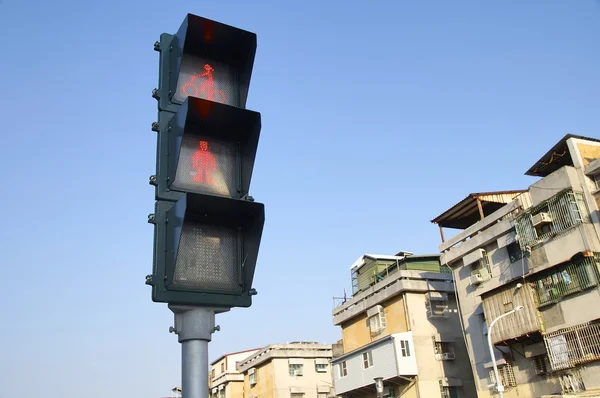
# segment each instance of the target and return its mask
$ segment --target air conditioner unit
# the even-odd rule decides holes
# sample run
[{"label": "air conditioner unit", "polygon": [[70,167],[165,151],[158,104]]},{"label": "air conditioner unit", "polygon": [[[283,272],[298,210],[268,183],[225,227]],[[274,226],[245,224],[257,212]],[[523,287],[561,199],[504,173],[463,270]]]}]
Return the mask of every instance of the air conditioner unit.
[{"label": "air conditioner unit", "polygon": [[470,278],[470,285],[478,285],[485,281],[484,280],[483,276],[479,273],[475,273],[477,274],[473,274]]},{"label": "air conditioner unit", "polygon": [[532,218],[532,222],[534,226],[536,226],[542,224],[551,223],[552,219],[549,213],[543,212],[533,215]]},{"label": "air conditioner unit", "polygon": [[442,353],[441,359],[444,360],[453,360],[455,357],[453,353]]},{"label": "air conditioner unit", "polygon": [[463,263],[465,266],[478,262],[483,259],[486,255],[486,251],[483,249],[479,248],[469,253],[463,257]]}]

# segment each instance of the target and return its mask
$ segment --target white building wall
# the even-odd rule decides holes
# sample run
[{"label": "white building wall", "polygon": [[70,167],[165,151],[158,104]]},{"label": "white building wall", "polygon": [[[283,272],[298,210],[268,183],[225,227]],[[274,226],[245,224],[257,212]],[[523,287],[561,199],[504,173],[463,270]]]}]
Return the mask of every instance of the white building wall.
[{"label": "white building wall", "polygon": [[[407,376],[412,376],[417,374],[417,370],[412,332],[400,333],[384,338],[382,342],[368,347],[356,352],[340,361],[336,361],[333,367],[335,390],[337,395],[362,387],[374,385],[374,377],[382,377],[386,380],[400,375]],[[365,352],[371,352],[373,360],[373,365],[365,369],[363,355]],[[402,356],[402,347],[400,341],[404,341],[408,343],[409,351],[409,356]],[[347,376],[341,376],[341,362],[346,362]]]},{"label": "white building wall", "polygon": [[259,350],[250,350],[252,351],[247,351],[228,355],[226,358],[227,363],[226,366],[226,370],[234,372],[236,371],[236,362],[240,361],[252,355],[258,351]]}]

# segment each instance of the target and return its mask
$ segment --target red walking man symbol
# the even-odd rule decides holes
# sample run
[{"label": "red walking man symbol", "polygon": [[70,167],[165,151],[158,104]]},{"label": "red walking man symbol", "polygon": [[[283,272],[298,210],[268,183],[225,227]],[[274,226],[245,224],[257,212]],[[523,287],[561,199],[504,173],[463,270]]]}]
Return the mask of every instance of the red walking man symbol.
[{"label": "red walking man symbol", "polygon": [[192,168],[198,172],[192,178],[193,181],[198,182],[212,183],[211,173],[215,170],[216,166],[216,162],[215,158],[208,150],[208,142],[202,139],[199,143],[199,149],[195,151],[192,157]]}]

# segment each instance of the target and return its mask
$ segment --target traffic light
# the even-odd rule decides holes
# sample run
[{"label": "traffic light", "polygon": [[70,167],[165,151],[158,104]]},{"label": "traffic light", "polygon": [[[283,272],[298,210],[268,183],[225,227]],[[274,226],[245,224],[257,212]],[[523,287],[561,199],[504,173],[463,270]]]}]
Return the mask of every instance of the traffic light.
[{"label": "traffic light", "polygon": [[176,35],[162,34],[159,42],[155,43],[155,49],[161,52],[159,71],[159,88],[153,92],[153,96],[159,100],[159,110],[175,112],[188,95],[239,107],[245,108],[257,43],[256,34],[188,13]]},{"label": "traffic light", "polygon": [[176,35],[163,34],[155,48],[160,52],[159,87],[152,92],[158,103],[158,120],[151,128],[158,133],[157,150],[157,171],[150,181],[155,187],[155,212],[148,220],[155,225],[153,274],[146,279],[152,287],[152,299],[157,302],[218,307],[247,307],[251,305],[251,298],[256,292],[252,285],[265,218],[263,204],[255,202],[248,194],[261,128],[260,113],[245,109],[246,101],[256,46],[255,34],[189,14]]}]

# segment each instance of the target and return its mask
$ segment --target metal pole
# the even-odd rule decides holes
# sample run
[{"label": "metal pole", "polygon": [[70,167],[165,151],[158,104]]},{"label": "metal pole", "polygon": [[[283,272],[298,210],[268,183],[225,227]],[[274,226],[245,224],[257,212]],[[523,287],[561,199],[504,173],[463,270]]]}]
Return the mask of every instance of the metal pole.
[{"label": "metal pole", "polygon": [[523,306],[518,306],[512,310],[500,316],[493,320],[488,329],[488,334],[487,339],[494,373],[496,382],[496,388],[499,394],[499,398],[504,398],[503,391],[504,393],[504,387],[498,373],[492,341],[492,329],[496,322],[505,317],[523,309]]},{"label": "metal pole", "polygon": [[182,347],[181,377],[182,381],[182,398],[208,398],[208,375],[209,371],[208,354],[208,343],[211,339],[212,333],[220,328],[215,328],[215,309],[203,307],[181,306],[168,306],[174,312],[175,324],[170,330],[178,335],[178,340]]}]

